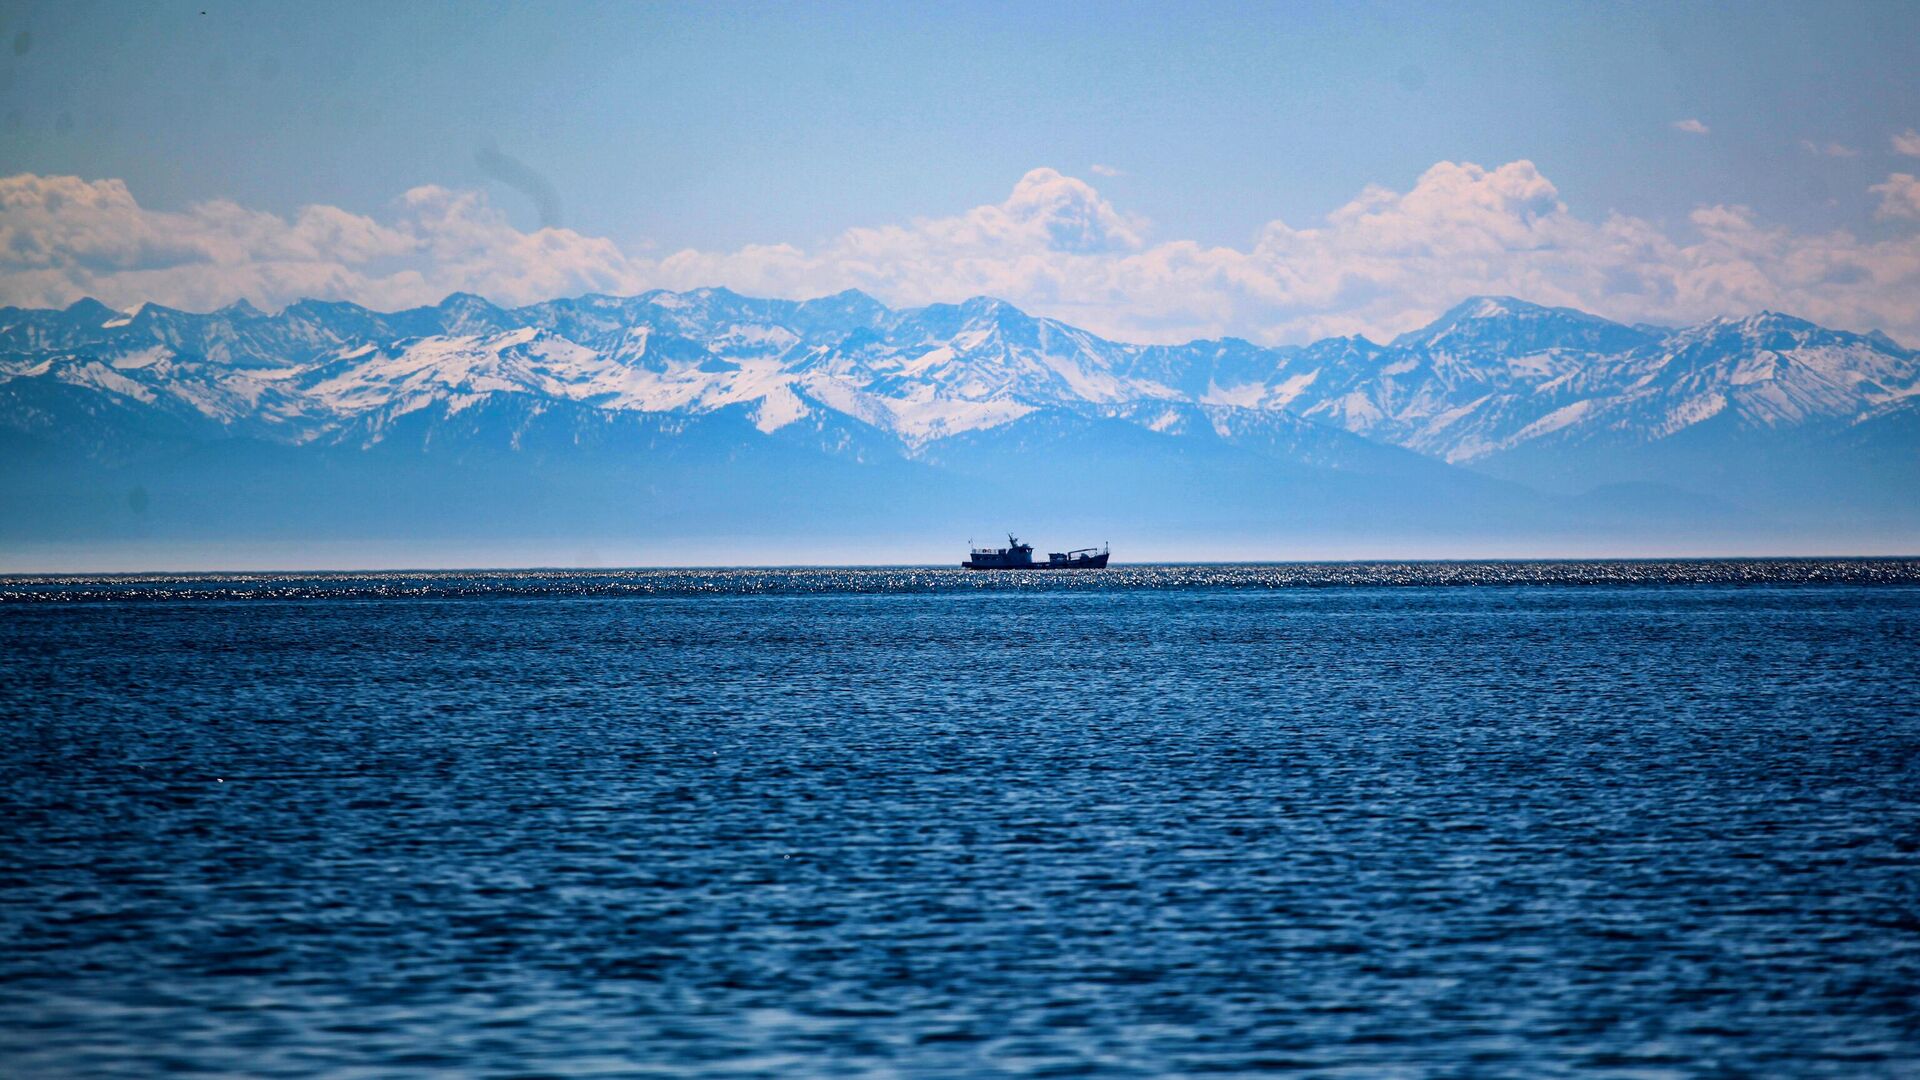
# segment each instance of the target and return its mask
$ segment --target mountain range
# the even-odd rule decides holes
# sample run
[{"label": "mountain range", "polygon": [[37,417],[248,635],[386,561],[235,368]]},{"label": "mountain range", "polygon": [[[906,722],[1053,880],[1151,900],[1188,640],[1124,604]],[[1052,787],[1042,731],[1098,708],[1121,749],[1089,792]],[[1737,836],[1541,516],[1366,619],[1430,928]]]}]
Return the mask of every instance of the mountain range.
[{"label": "mountain range", "polygon": [[873,562],[940,553],[914,541],[1029,526],[1058,541],[1151,536],[1144,549],[1166,556],[1386,550],[1909,550],[1920,510],[1920,354],[1879,333],[1851,334],[1772,312],[1679,328],[1628,324],[1506,297],[1470,297],[1424,328],[1380,344],[1358,336],[1276,348],[1230,338],[1161,346],[1119,343],[990,298],[895,310],[856,290],[809,301],[754,299],[716,288],[621,297],[592,295],[508,309],[462,293],[431,307],[388,313],[344,303],[302,301],[270,315],[243,302],[203,315],[150,304],[126,313],[86,299],[61,310],[0,308],[0,552],[205,541],[396,539],[421,550],[491,540],[602,545],[613,551],[760,553],[860,552],[860,536],[906,546],[870,551]]}]

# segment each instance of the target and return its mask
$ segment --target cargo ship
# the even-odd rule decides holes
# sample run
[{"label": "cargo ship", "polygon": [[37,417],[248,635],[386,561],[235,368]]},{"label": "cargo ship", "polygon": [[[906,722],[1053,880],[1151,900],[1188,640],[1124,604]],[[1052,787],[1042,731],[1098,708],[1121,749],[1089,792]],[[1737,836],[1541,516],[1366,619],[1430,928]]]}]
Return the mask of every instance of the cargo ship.
[{"label": "cargo ship", "polygon": [[1064,553],[1050,553],[1044,562],[1034,560],[1032,546],[1021,542],[1009,533],[1007,548],[972,548],[968,559],[961,564],[962,568],[973,570],[996,570],[1100,569],[1108,566],[1109,552],[1107,547],[1075,549]]}]

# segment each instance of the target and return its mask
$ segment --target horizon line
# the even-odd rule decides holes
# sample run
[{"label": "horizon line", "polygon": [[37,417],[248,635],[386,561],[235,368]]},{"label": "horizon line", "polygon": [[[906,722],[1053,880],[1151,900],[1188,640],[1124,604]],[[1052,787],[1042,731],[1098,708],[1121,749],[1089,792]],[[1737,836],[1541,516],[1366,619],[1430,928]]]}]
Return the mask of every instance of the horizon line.
[{"label": "horizon line", "polygon": [[[1029,577],[1029,570],[978,570],[963,568],[957,561],[940,563],[805,562],[781,563],[648,564],[595,566],[571,565],[403,565],[352,567],[173,568],[62,570],[0,570],[0,583],[17,580],[79,578],[95,580],[164,577],[183,578],[233,576],[265,577],[552,573],[594,575],[611,574],[701,572],[851,570],[949,570],[964,576],[1001,573]],[[1206,559],[1170,561],[1154,559],[1110,564],[1105,570],[1205,567],[1338,566],[1533,564],[1542,565],[1586,563],[1596,564],[1814,562],[1920,562],[1920,550],[1904,553],[1741,554],[1441,556],[1376,556],[1348,558]],[[1033,570],[1073,576],[1076,571],[1037,567]],[[1079,567],[1079,573],[1098,572]]]}]

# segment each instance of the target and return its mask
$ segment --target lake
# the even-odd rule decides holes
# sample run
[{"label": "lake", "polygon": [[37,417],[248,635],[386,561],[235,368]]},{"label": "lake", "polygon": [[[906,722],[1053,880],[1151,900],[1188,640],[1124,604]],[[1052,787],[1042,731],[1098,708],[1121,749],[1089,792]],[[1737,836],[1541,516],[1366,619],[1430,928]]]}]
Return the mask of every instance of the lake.
[{"label": "lake", "polygon": [[190,1074],[1195,1075],[1285,1070],[1328,1076],[1896,1076],[1920,1071],[1920,566],[1898,560],[1181,566],[1016,576],[927,569],[218,575],[0,579],[0,1072],[9,1076]]}]

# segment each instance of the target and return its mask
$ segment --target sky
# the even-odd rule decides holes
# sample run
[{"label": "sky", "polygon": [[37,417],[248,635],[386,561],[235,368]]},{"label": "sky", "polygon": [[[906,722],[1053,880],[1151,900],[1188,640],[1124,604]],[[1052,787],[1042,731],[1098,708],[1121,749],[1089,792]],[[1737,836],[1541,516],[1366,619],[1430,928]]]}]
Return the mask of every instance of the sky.
[{"label": "sky", "polygon": [[204,311],[242,297],[269,309],[310,294],[396,309],[466,289],[509,304],[568,294],[723,285],[752,295],[811,296],[855,286],[900,306],[991,294],[1121,339],[1167,341],[1228,334],[1277,343],[1352,332],[1387,338],[1476,293],[1507,293],[1629,320],[1680,323],[1770,309],[1920,342],[1920,4],[1689,4],[669,5],[223,4],[0,4],[0,304],[59,305],[90,294],[124,308],[151,301]]}]

